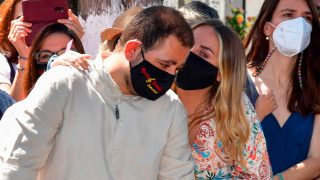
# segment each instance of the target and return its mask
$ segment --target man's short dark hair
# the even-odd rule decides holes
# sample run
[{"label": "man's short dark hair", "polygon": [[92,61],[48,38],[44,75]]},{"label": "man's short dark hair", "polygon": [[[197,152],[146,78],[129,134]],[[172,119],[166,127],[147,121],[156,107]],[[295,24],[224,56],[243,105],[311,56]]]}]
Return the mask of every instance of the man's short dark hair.
[{"label": "man's short dark hair", "polygon": [[188,3],[180,8],[179,9],[179,10],[183,15],[186,20],[189,24],[193,24],[195,22],[207,20],[212,19],[219,19],[219,16],[216,10],[208,5],[200,1],[193,1],[189,3]]},{"label": "man's short dark hair", "polygon": [[130,40],[135,39],[139,40],[143,43],[143,47],[145,51],[154,48],[156,44],[162,41],[171,35],[175,36],[183,46],[191,48],[194,43],[193,34],[191,28],[180,13],[180,12],[172,8],[163,6],[153,6],[143,10],[134,17],[126,27],[123,33],[120,38],[118,47],[124,47],[125,43]]}]

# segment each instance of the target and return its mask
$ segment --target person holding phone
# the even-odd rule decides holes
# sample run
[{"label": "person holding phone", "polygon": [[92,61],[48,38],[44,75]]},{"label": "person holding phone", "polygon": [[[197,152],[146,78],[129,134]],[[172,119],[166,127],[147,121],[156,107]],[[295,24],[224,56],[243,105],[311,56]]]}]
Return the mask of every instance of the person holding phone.
[{"label": "person holding phone", "polygon": [[45,27],[35,38],[31,46],[29,56],[24,70],[26,74],[23,80],[23,91],[21,94],[23,99],[27,96],[38,79],[44,72],[50,69],[53,61],[59,56],[66,52],[68,44],[71,43],[69,47],[71,51],[81,53],[85,58],[90,58],[90,56],[84,54],[85,52],[81,41],[77,35],[73,31],[63,24],[59,23],[54,23]]},{"label": "person holding phone", "polygon": [[[13,97],[16,101],[20,101],[23,97],[22,93],[23,81],[25,75],[26,75],[24,70],[27,62],[27,58],[30,52],[30,47],[27,46],[25,42],[25,38],[31,32],[31,28],[32,24],[24,21],[22,9],[22,0],[5,0],[0,7],[0,51],[0,89],[4,90]],[[69,19],[59,19],[58,22],[64,24],[76,33],[81,40],[84,34],[84,30],[77,17],[73,14],[71,10],[68,10]]]}]

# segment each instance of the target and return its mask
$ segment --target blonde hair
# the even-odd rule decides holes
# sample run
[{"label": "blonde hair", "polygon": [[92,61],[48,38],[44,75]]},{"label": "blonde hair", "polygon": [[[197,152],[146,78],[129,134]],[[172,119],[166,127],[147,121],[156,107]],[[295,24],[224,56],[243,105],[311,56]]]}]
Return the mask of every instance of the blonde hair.
[{"label": "blonde hair", "polygon": [[[228,157],[229,163],[237,162],[244,166],[244,158],[242,154],[243,148],[249,137],[249,124],[246,118],[242,101],[242,96],[246,80],[246,61],[244,49],[239,38],[232,30],[221,23],[221,21],[215,20],[208,20],[194,27],[205,25],[211,26],[214,30],[219,40],[220,46],[218,65],[219,72],[221,76],[221,82],[213,84],[209,94],[207,102],[205,102],[197,109],[196,114],[191,117],[191,121],[189,125],[190,131],[194,128],[198,128],[201,121],[212,118],[214,116],[218,139],[222,142],[225,154]],[[212,109],[206,110],[205,108],[212,105]]]}]

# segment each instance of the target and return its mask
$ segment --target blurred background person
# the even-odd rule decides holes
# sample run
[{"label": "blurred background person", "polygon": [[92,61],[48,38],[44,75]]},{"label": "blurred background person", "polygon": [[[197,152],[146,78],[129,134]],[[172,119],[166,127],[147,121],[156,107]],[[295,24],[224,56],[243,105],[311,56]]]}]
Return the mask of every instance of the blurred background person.
[{"label": "blurred background person", "polygon": [[193,1],[191,2],[186,4],[180,8],[179,9],[179,10],[187,21],[188,22],[192,24],[195,21],[204,20],[215,19],[219,19],[219,16],[217,11],[213,8],[208,5],[207,4],[200,1]]},{"label": "blurred background person", "polygon": [[[26,65],[24,70],[27,76],[24,76],[23,85],[22,99],[21,100],[25,98],[29,93],[39,77],[47,70],[51,68],[49,63],[48,65],[49,60],[53,61],[53,59],[61,55],[66,52],[67,44],[72,40],[71,50],[79,53],[84,54],[85,52],[81,41],[77,35],[73,31],[63,24],[56,23],[49,25],[42,30],[34,39],[30,49],[30,54],[27,60]],[[87,56],[86,54],[81,56]],[[75,66],[80,66],[76,64]],[[86,63],[86,61],[83,62]]]},{"label": "blurred background person", "polygon": [[[25,37],[31,32],[30,28],[33,24],[23,21],[22,0],[5,0],[0,7],[0,50],[0,89],[4,90],[18,101],[23,99],[22,89],[23,89],[22,79],[24,79],[25,74],[23,70],[30,52],[30,48],[26,45],[25,41]],[[70,10],[68,11],[69,17],[68,19],[61,19],[57,21],[63,23],[72,30],[77,33],[80,38],[84,35],[84,31],[76,16]]]}]

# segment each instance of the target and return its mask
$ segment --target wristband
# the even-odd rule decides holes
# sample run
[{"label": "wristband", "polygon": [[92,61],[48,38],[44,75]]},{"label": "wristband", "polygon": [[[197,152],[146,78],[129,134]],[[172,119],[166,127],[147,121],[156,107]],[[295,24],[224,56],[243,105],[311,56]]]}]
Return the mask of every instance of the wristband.
[{"label": "wristband", "polygon": [[275,175],[278,176],[279,180],[284,180],[284,178],[282,174],[283,173],[279,173]]},{"label": "wristband", "polygon": [[26,69],[22,67],[17,67],[17,70],[20,71],[24,71]]}]

